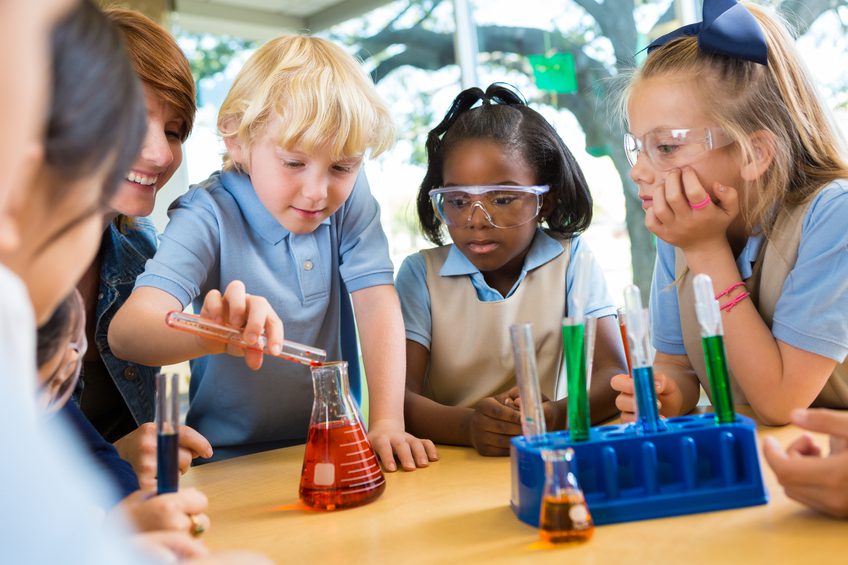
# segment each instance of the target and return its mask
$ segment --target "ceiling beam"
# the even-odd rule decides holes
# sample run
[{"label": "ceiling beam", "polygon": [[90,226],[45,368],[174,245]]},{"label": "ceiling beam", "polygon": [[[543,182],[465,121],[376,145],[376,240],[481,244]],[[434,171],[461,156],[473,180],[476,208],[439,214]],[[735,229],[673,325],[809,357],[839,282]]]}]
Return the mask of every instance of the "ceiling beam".
[{"label": "ceiling beam", "polygon": [[379,7],[389,4],[392,0],[342,0],[336,4],[328,7],[305,18],[306,28],[313,32],[318,32],[343,22],[362,16],[371,11]]},{"label": "ceiling beam", "polygon": [[190,31],[220,34],[256,40],[261,42],[285,33],[297,32],[308,28],[304,18],[262,10],[227,5],[199,0],[175,0],[174,12],[180,26]]}]

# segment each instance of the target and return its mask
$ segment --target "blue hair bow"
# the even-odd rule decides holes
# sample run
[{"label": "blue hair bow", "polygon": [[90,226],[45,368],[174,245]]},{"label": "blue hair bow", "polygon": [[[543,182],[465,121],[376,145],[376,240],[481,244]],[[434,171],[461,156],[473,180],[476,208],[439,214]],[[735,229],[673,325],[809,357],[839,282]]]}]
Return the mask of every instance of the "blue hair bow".
[{"label": "blue hair bow", "polygon": [[707,53],[722,55],[767,65],[768,49],[762,29],[752,14],[735,0],[704,0],[702,22],[686,25],[656,39],[647,47],[648,53],[676,38],[688,36],[697,36],[700,49]]}]

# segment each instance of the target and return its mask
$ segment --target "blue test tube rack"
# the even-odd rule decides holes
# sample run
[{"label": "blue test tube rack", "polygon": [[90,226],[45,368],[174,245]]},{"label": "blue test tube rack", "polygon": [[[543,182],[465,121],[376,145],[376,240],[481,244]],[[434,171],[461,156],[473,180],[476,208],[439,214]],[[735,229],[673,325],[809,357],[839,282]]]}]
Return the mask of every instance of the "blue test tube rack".
[{"label": "blue test tube rack", "polygon": [[575,452],[576,474],[595,524],[599,525],[712,511],[764,504],[769,500],[761,476],[754,421],[738,414],[734,423],[717,424],[713,413],[665,419],[667,430],[646,433],[630,423],[590,428],[589,441],[571,442],[567,431],[545,433],[544,440],[531,445],[521,436],[513,438],[511,447],[512,479],[511,507],[521,521],[538,527],[541,498],[545,481],[541,450],[571,447]]}]

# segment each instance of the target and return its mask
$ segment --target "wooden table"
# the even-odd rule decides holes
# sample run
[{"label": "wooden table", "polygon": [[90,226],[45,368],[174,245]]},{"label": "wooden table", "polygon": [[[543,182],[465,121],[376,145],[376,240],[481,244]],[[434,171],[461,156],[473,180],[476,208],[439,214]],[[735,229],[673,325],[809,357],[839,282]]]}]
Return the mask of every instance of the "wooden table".
[{"label": "wooden table", "polygon": [[[376,502],[357,508],[333,512],[308,511],[298,504],[298,487],[304,447],[298,446],[191,468],[181,484],[201,489],[209,496],[212,527],[204,538],[212,549],[249,549],[263,552],[280,563],[401,563],[542,562],[607,564],[632,563],[807,563],[811,565],[848,562],[848,524],[822,516],[788,499],[763,461],[763,474],[770,497],[769,504],[741,509],[597,527],[592,541],[576,546],[555,547],[539,544],[537,530],[520,522],[509,509],[510,471],[509,458],[484,458],[469,448],[439,446],[441,460],[415,472],[387,474],[387,490]],[[774,436],[784,447],[801,432],[795,427],[759,429],[759,437]],[[817,437],[818,444],[825,446],[824,437]]]}]

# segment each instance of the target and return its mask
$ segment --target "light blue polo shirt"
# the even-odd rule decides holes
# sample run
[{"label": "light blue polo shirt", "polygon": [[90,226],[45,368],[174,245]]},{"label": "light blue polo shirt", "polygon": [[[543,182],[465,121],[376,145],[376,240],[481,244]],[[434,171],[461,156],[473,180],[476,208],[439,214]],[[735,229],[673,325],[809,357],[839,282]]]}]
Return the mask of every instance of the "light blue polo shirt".
[{"label": "light blue polo shirt", "polygon": [[[405,258],[397,276],[396,285],[400,297],[407,339],[417,342],[429,349],[432,335],[431,299],[426,282],[426,269],[424,257],[420,252]],[[481,302],[503,300],[513,294],[524,279],[527,273],[544,265],[563,253],[562,243],[538,229],[526,257],[519,277],[505,297],[487,284],[483,275],[457,247],[452,245],[439,274],[444,277],[453,276],[468,276]],[[571,241],[571,256],[566,272],[566,298],[569,311],[573,312],[575,306],[568,290],[572,288],[575,274],[576,254],[583,249],[589,250],[591,270],[588,299],[585,311],[587,316],[602,317],[616,314],[616,309],[609,295],[603,274],[588,246],[582,242],[580,236],[575,236]]]},{"label": "light blue polo shirt", "polygon": [[[848,356],[848,230],[845,223],[848,216],[848,181],[839,181],[830,184],[819,192],[811,203],[803,223],[801,241],[796,263],[789,275],[776,305],[772,330],[775,338],[795,347],[841,362]],[[676,289],[673,284],[675,261],[673,246],[658,239],[656,263],[652,282],[650,306],[654,346],[657,351],[673,355],[685,355]],[[743,280],[751,276],[752,268],[764,240],[762,234],[751,236],[737,259],[737,266]]]},{"label": "light blue polo shirt", "polygon": [[[264,296],[284,321],[285,338],[327,350],[329,359],[340,359],[340,279],[351,293],[371,286],[392,284],[393,266],[389,257],[387,241],[380,225],[380,211],[362,171],[349,198],[334,214],[309,234],[294,234],[285,229],[258,200],[248,176],[234,172],[220,172],[190,190],[171,205],[169,212],[170,221],[161,237],[159,248],[136,283],[136,287],[151,286],[173,295],[184,307],[192,302],[198,312],[208,290],[224,290],[234,279],[243,281],[249,294]],[[312,405],[312,382],[308,367],[268,356],[259,372],[247,369],[241,358],[221,354],[192,360],[191,403],[186,422],[208,438],[215,448],[215,459],[305,442]]]}]

